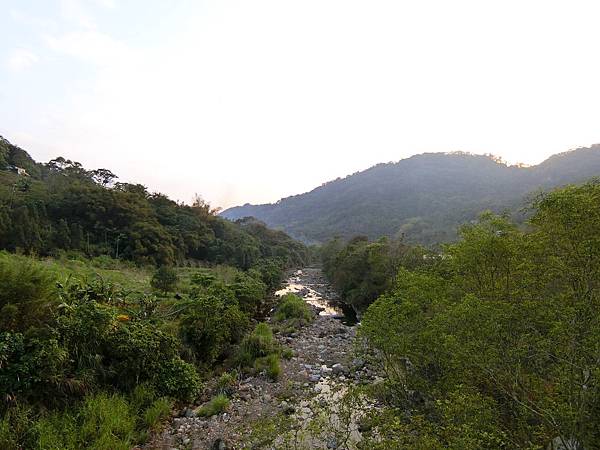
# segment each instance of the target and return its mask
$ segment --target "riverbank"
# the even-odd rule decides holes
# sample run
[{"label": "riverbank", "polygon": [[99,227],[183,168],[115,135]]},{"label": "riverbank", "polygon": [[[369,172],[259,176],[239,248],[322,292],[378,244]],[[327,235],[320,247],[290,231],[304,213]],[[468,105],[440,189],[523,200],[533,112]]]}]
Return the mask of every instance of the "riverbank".
[{"label": "riverbank", "polygon": [[273,448],[284,447],[287,441],[294,440],[297,448],[352,448],[361,439],[360,424],[361,409],[353,405],[352,411],[343,411],[344,405],[343,399],[356,386],[367,383],[377,382],[378,378],[362,359],[355,356],[354,348],[357,326],[344,324],[350,321],[336,305],[337,297],[327,283],[318,269],[307,269],[293,273],[279,293],[293,292],[305,299],[312,307],[314,318],[310,324],[300,330],[285,334],[275,334],[279,344],[291,349],[292,355],[290,359],[282,361],[282,373],[275,382],[262,375],[237,380],[227,411],[209,418],[196,417],[195,407],[186,408],[148,448],[157,449],[218,449]]}]

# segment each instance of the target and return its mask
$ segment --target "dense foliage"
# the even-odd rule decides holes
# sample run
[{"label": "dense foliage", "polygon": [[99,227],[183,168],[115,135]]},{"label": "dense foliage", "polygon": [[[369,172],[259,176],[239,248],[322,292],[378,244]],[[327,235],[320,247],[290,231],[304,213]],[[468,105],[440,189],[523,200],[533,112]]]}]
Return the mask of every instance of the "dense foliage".
[{"label": "dense foliage", "polygon": [[[284,265],[300,265],[306,258],[306,248],[283,233],[270,230],[263,224],[257,221],[234,224],[217,216],[207,203],[198,197],[191,206],[176,203],[164,195],[150,192],[142,185],[116,182],[118,177],[107,169],[87,170],[78,163],[59,157],[45,164],[38,164],[24,151],[0,137],[0,249],[43,255],[55,255],[65,251],[85,253],[89,257],[101,255],[132,260],[138,263],[164,265],[190,263],[201,261],[233,265],[247,270],[262,259],[276,258]],[[17,168],[26,169],[27,175],[14,172]]]},{"label": "dense foliage", "polygon": [[358,236],[345,243],[339,239],[335,239],[322,246],[320,250],[324,273],[342,297],[345,302],[351,305],[358,313],[363,311],[392,285],[393,277],[400,266],[413,267],[418,266],[429,254],[424,248],[407,246],[402,241],[385,238],[381,238],[375,242],[370,242],[367,237]]},{"label": "dense foliage", "polygon": [[282,199],[274,204],[246,205],[229,209],[221,214],[228,218],[237,219],[252,215],[273,227],[281,228],[296,238],[309,242],[324,242],[337,236],[348,239],[356,235],[367,235],[371,240],[384,236],[399,238],[404,236],[406,242],[430,245],[456,240],[456,228],[461,224],[475,219],[482,210],[490,210],[500,213],[507,209],[516,214],[525,203],[525,197],[535,191],[583,181],[591,177],[600,175],[600,146],[596,145],[553,156],[539,165],[530,167],[508,166],[494,157],[471,155],[463,153],[418,155],[395,163],[379,164],[367,170],[325,184],[307,193]]},{"label": "dense foliage", "polygon": [[[245,271],[230,267],[168,269],[169,287],[175,274],[177,295],[152,288],[161,270],[130,269],[122,280],[129,283],[126,288],[96,275],[74,274],[66,264],[0,252],[0,390],[3,394],[0,404],[0,443],[2,448],[130,448],[136,442],[144,439],[149,427],[170,414],[173,401],[187,401],[195,399],[205,379],[218,367],[239,365],[256,373],[264,371],[272,378],[278,377],[280,348],[274,343],[271,331],[264,323],[252,330],[252,322],[259,317],[274,286],[273,280],[282,278],[284,269],[268,264]],[[147,393],[143,405],[139,405],[140,385]],[[102,273],[116,276],[121,272],[109,268]],[[83,262],[86,274],[90,263]],[[250,344],[261,341],[257,349]],[[56,438],[58,447],[49,444]],[[242,354],[251,355],[243,361]]]},{"label": "dense foliage", "polygon": [[[0,253],[0,448],[127,449],[144,440],[149,430],[170,414],[174,402],[196,400],[205,379],[220,367],[235,365],[257,331],[251,325],[270,308],[268,299],[281,282],[286,268],[303,264],[308,256],[307,248],[280,231],[270,230],[256,219],[233,223],[217,216],[200,198],[190,206],[173,202],[163,195],[149,193],[144,186],[115,182],[116,176],[106,169],[86,170],[79,163],[59,158],[42,165],[32,160],[26,152],[0,138],[0,250],[13,251]],[[273,346],[272,351],[249,360],[252,370],[278,377],[280,348]],[[212,408],[219,411],[227,406],[222,398],[217,398]]]},{"label": "dense foliage", "polygon": [[368,308],[362,321],[361,334],[375,351],[373,357],[385,371],[387,382],[377,387],[378,394],[390,407],[378,421],[379,439],[371,448],[483,449],[512,448],[545,449],[552,442],[559,448],[597,448],[600,441],[600,262],[600,182],[590,182],[580,186],[572,186],[540,196],[533,203],[534,211],[527,231],[520,230],[505,217],[485,213],[477,223],[462,226],[458,243],[446,246],[440,256],[423,259],[419,266],[400,267],[389,290]]}]

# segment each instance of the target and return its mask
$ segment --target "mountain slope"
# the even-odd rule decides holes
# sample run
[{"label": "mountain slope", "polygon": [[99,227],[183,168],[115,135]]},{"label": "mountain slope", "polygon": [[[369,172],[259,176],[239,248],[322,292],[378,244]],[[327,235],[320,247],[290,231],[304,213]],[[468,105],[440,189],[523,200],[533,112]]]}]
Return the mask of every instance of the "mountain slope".
[{"label": "mountain slope", "polygon": [[26,151],[12,144],[0,136],[0,250],[16,251],[44,256],[70,254],[131,260],[142,265],[155,264],[162,265],[212,263],[233,265],[245,269],[267,261],[287,266],[302,265],[307,257],[306,247],[280,231],[270,230],[258,220],[233,223],[215,215],[209,205],[198,198],[193,205],[180,204],[159,193],[150,193],[144,185],[116,182],[117,176],[107,169],[86,170],[80,163],[59,157],[45,164],[35,162]]},{"label": "mountain slope", "polygon": [[528,194],[538,190],[581,181],[600,174],[600,144],[588,148],[582,148],[553,156],[537,166],[528,167],[508,166],[490,156],[474,155],[462,153],[432,153],[417,155],[396,163],[380,164],[358,173],[330,182],[307,193],[282,199],[273,204],[253,205],[248,204],[228,209],[221,214],[232,221],[251,215],[271,226],[281,228],[296,238],[309,242],[321,242],[335,236],[348,237],[361,234],[374,238],[385,235],[391,236],[403,234],[408,241],[429,244],[453,239],[458,224],[475,218],[481,210],[490,209],[499,212],[506,209],[514,211],[523,204]]}]

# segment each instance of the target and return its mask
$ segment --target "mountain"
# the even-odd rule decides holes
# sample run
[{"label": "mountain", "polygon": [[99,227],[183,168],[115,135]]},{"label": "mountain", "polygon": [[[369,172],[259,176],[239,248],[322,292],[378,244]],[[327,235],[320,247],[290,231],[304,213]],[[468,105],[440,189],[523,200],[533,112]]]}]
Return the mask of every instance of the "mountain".
[{"label": "mountain", "polygon": [[273,204],[246,205],[230,208],[221,213],[223,217],[233,220],[251,216],[263,221],[269,226],[282,229],[295,238],[308,242],[322,242],[335,236],[347,238],[356,235],[365,235],[372,238],[403,235],[407,241],[428,244],[453,240],[458,224],[474,219],[482,211],[488,209],[498,212],[508,210],[515,213],[525,204],[528,197],[537,191],[571,183],[577,183],[600,174],[600,143],[589,148],[581,148],[552,156],[539,165],[528,167],[507,165],[493,156],[462,153],[427,153],[414,156],[395,163],[379,164],[368,169],[327,183],[307,193],[284,198]]}]

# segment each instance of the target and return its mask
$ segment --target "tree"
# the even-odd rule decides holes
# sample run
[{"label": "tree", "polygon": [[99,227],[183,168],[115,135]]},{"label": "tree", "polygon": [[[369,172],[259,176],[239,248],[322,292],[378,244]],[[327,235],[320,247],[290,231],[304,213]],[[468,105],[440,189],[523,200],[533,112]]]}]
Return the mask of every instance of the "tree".
[{"label": "tree", "polygon": [[163,265],[158,268],[154,274],[151,280],[151,286],[155,289],[161,291],[165,294],[174,290],[176,286],[178,281],[178,277],[176,272],[173,268]]},{"label": "tree", "polygon": [[113,173],[107,169],[96,169],[90,172],[91,176],[94,181],[102,186],[106,187],[112,184],[118,176]]}]

